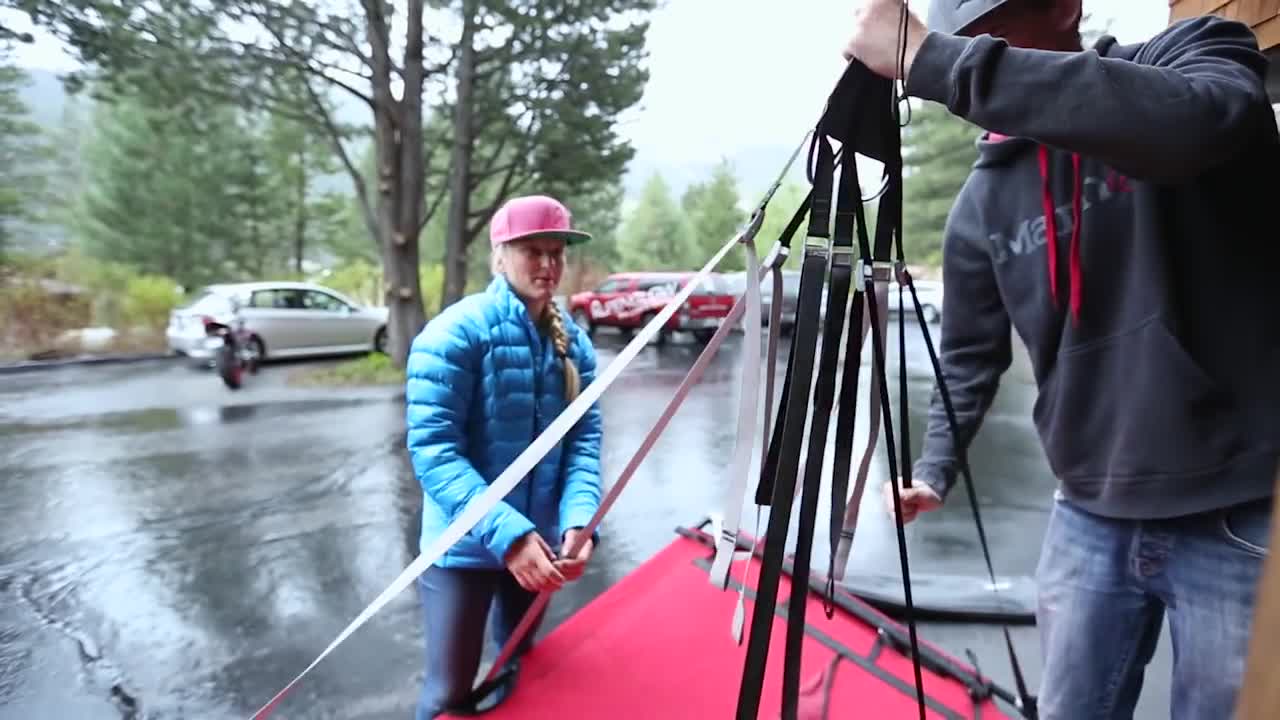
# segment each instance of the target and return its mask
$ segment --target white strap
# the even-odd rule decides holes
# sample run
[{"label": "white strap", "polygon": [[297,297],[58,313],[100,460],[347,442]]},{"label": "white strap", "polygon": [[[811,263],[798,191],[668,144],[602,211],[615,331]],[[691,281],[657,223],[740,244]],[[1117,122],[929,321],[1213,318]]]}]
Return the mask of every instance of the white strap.
[{"label": "white strap", "polygon": [[[879,435],[881,412],[879,374],[872,371],[869,398],[871,420],[867,446],[863,454],[852,492],[847,504],[834,565],[833,579],[838,582],[844,578],[853,539],[856,532],[859,510],[864,493],[870,463],[874,454]],[[888,280],[875,280],[877,315],[875,319],[878,325],[881,342],[880,354],[884,357],[887,325]],[[869,333],[871,320],[870,303],[866,303],[862,329],[863,343],[859,346],[864,348]]]},{"label": "white strap", "polygon": [[378,612],[477,524],[529,473],[564,436],[685,302],[733,247],[740,242],[741,234],[727,242],[631,341],[606,368],[482,493],[473,498],[437,538],[322,651],[319,656],[253,716],[253,720],[265,718],[295,685],[358,629]]},{"label": "white strap", "polygon": [[[781,334],[781,318],[784,290],[782,268],[786,260],[786,254],[779,254],[765,265],[771,269],[772,289],[768,343],[766,352],[765,409],[763,426],[760,467],[767,461],[769,443],[771,438],[778,342]],[[743,580],[740,585],[731,628],[732,636],[736,644],[741,645],[745,626],[745,600],[751,565],[749,561],[744,570]],[[760,529],[762,516],[761,507],[757,503],[751,550],[744,555],[748,561],[754,556],[760,541]]]},{"label": "white strap", "polygon": [[711,584],[727,589],[731,562],[734,556],[751,466],[755,427],[758,421],[759,379],[761,367],[761,300],[760,283],[762,279],[754,247],[749,242],[745,247],[747,259],[747,284],[745,292],[746,308],[743,369],[740,387],[739,412],[735,450],[731,462],[723,504],[723,523],[718,534],[714,560],[709,575]]}]

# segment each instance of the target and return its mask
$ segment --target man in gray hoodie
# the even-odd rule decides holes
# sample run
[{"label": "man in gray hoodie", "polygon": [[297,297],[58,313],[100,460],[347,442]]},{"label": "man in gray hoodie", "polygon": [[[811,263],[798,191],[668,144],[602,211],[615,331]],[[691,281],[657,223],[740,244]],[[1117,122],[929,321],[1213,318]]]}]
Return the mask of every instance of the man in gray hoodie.
[{"label": "man in gray hoodie", "polygon": [[1167,611],[1173,647],[1173,718],[1229,718],[1243,676],[1257,583],[1266,553],[1272,495],[1280,454],[1280,314],[1275,303],[1280,240],[1273,223],[1279,200],[1280,136],[1263,86],[1267,65],[1248,26],[1208,15],[1177,22],[1146,42],[1124,46],[1107,36],[1085,51],[1079,38],[1080,0],[931,0],[928,27],[910,15],[904,47],[899,47],[902,0],[860,0],[845,53],[885,77],[904,77],[907,95],[937,102],[986,131],[979,141],[980,156],[953,205],[943,239],[943,276],[947,294],[940,341],[941,363],[957,416],[959,436],[953,439],[940,398],[934,394],[921,456],[912,471],[921,482],[902,492],[905,518],[938,507],[954,485],[962,454],[979,427],[1011,358],[1011,331],[1016,331],[1029,352],[1039,394],[1033,414],[1051,468],[1059,482],[1037,572],[1044,663],[1039,702],[1042,719],[1131,717]]}]

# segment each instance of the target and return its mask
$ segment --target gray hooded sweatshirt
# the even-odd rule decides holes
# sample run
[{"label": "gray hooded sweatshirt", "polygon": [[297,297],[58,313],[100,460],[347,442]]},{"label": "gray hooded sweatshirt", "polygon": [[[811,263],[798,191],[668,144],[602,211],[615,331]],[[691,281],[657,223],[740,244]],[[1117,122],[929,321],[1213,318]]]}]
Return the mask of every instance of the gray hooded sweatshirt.
[{"label": "gray hooded sweatshirt", "polygon": [[[1206,15],[1178,22],[1145,43],[1123,46],[1108,36],[1084,53],[1018,49],[990,36],[970,38],[930,33],[917,54],[906,87],[908,94],[944,104],[951,112],[988,131],[979,141],[980,156],[953,205],[944,236],[943,277],[947,298],[940,339],[941,364],[956,411],[962,448],[976,433],[1011,360],[1011,328],[1027,346],[1039,393],[1033,414],[1051,468],[1067,498],[1092,513],[1121,518],[1157,518],[1200,512],[1271,495],[1280,455],[1280,138],[1263,85],[1267,63],[1247,25]],[[957,449],[936,391],[915,475],[945,497],[957,479]]]}]

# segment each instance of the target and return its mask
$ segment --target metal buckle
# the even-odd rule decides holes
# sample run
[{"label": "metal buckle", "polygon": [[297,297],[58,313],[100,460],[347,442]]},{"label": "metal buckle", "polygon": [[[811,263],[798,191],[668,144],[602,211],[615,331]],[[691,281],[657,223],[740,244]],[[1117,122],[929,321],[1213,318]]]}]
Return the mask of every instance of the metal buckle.
[{"label": "metal buckle", "polygon": [[873,261],[873,268],[872,272],[874,276],[874,280],[878,282],[887,282],[892,275],[894,265],[893,261]]},{"label": "metal buckle", "polygon": [[737,240],[739,244],[754,244],[755,238],[762,226],[764,215],[763,208],[758,208],[750,219],[748,225],[740,233]]},{"label": "metal buckle", "polygon": [[897,283],[901,286],[910,287],[912,278],[905,261],[898,261],[894,263],[894,273]]},{"label": "metal buckle", "polygon": [[805,255],[819,255],[827,256],[830,252],[831,246],[831,242],[829,238],[825,238],[813,236],[806,236],[804,245]]},{"label": "metal buckle", "polygon": [[831,247],[830,251],[832,258],[831,262],[833,266],[838,264],[843,267],[851,267],[855,264],[853,260],[858,251],[854,246],[835,245]]}]

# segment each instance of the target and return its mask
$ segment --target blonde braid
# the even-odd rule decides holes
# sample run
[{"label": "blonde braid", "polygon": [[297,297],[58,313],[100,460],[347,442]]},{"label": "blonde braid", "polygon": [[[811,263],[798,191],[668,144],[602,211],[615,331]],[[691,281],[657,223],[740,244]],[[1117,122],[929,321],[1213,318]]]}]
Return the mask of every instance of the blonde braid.
[{"label": "blonde braid", "polygon": [[547,306],[545,314],[551,340],[557,354],[562,360],[565,384],[565,398],[567,402],[572,402],[579,394],[581,381],[578,369],[568,354],[569,338],[565,328],[563,319],[555,303],[551,302]]}]

